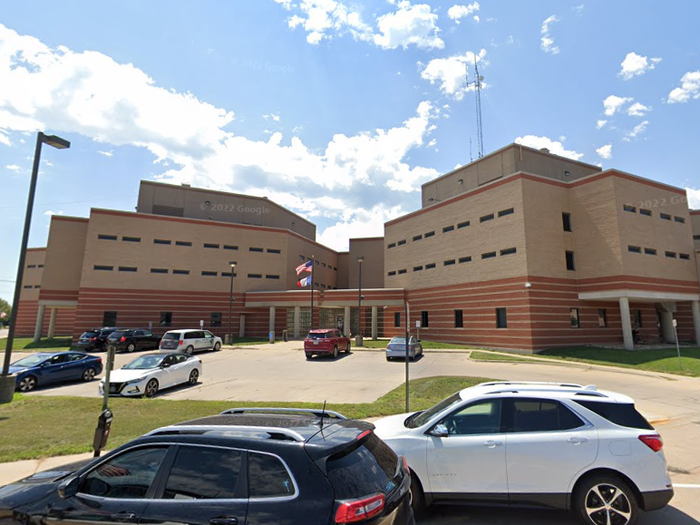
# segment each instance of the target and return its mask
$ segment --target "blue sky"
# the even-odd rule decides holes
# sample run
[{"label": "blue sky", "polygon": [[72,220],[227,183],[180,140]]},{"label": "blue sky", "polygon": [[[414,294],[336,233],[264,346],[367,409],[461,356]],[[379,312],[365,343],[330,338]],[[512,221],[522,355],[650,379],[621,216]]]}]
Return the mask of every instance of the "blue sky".
[{"label": "blue sky", "polygon": [[515,141],[688,189],[690,207],[700,208],[700,168],[695,159],[700,131],[700,3],[689,1],[664,4],[647,1],[410,1],[251,0],[187,2],[177,0],[102,2],[7,2],[0,14],[0,196],[0,297],[11,300],[37,130],[59,135],[73,142],[70,150],[44,149],[29,246],[45,246],[51,213],[87,217],[90,207],[134,210],[140,179],[160,180],[265,196],[317,223],[319,241],[338,250],[346,249],[348,238],[383,235],[383,222],[419,208],[421,184],[477,157],[475,94],[464,78],[473,79],[475,56],[483,76],[482,107],[485,154]]}]

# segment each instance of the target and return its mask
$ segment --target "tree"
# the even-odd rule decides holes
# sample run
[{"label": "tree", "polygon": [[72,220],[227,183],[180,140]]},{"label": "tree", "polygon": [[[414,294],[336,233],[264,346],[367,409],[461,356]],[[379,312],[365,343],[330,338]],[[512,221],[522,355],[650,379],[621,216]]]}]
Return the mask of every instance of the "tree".
[{"label": "tree", "polygon": [[10,304],[6,301],[0,297],[0,326],[4,326],[8,324],[12,313],[12,308]]}]

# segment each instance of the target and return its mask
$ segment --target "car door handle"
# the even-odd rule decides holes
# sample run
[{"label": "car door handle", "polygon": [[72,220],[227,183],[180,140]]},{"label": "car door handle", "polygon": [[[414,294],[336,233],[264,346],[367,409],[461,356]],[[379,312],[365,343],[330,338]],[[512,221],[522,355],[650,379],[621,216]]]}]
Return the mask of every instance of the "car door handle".
[{"label": "car door handle", "polygon": [[119,522],[137,522],[137,516],[135,513],[125,512],[118,512],[120,513],[115,513],[111,515],[111,520]]},{"label": "car door handle", "polygon": [[488,447],[489,448],[495,448],[496,446],[500,446],[503,444],[499,441],[487,440],[489,441],[484,442],[484,446]]},{"label": "car door handle", "polygon": [[568,441],[568,442],[573,444],[576,445],[587,442],[587,439],[585,438],[575,437],[571,437]]},{"label": "car door handle", "polygon": [[237,525],[238,522],[237,518],[233,517],[222,517],[218,518],[214,518],[209,521],[210,525]]}]

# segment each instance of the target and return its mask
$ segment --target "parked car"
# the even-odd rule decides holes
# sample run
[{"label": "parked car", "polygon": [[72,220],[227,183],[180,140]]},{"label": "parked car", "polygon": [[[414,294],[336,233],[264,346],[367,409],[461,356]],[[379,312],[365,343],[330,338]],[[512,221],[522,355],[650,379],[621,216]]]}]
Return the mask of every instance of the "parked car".
[{"label": "parked car", "polygon": [[112,327],[104,327],[93,330],[84,332],[78,340],[75,346],[79,349],[87,351],[99,351],[105,349],[108,336],[113,332],[117,330],[123,330],[122,328]]},{"label": "parked car", "polygon": [[317,329],[310,331],[304,341],[304,349],[306,358],[311,359],[313,355],[321,354],[330,355],[337,358],[341,350],[347,353],[351,351],[351,345],[350,338],[343,335],[341,331],[337,329]]},{"label": "parked car", "polygon": [[[389,361],[396,358],[403,360],[405,360],[406,354],[406,341],[405,337],[393,337],[387,345],[386,350],[386,360]],[[423,354],[423,349],[420,341],[412,336],[409,337],[408,351],[409,359],[414,360]]]},{"label": "parked car", "polygon": [[[199,358],[180,352],[163,352],[142,355],[125,365],[120,369],[112,371],[110,375],[109,395],[126,396],[142,396],[153,397],[159,390],[186,383],[193,385],[197,383],[202,373],[202,363]],[[105,378],[100,381],[99,388],[100,395],[104,394]]]},{"label": "parked car", "polygon": [[30,522],[95,523],[167,523],[171,525],[298,524],[311,525],[359,524],[415,525],[410,503],[410,479],[406,463],[374,434],[372,424],[313,411],[306,413],[271,412],[255,413],[247,409],[240,413],[224,413],[157,429],[118,448],[102,457],[37,474],[0,489],[0,517],[5,525],[25,525]]},{"label": "parked car", "polygon": [[159,347],[161,337],[146,329],[119,329],[108,335],[107,342],[107,349],[111,347],[118,352],[122,351],[131,352],[144,349],[155,349]]},{"label": "parked car", "polygon": [[398,453],[405,456],[412,471],[412,487],[414,510],[433,503],[478,502],[570,509],[587,525],[634,525],[641,509],[649,511],[664,507],[673,496],[661,437],[635,408],[633,400],[620,394],[572,384],[491,382],[462,390],[424,411],[387,417],[375,422],[377,435]]},{"label": "parked car", "polygon": [[9,368],[9,374],[17,374],[16,389],[22,392],[33,391],[36,387],[59,382],[75,380],[91,381],[103,371],[102,358],[82,352],[72,351],[62,351],[60,352],[45,352],[35,353],[12,363]]},{"label": "parked car", "polygon": [[176,350],[185,352],[192,355],[195,351],[208,350],[219,351],[222,345],[222,339],[206,330],[195,329],[170,330],[164,334],[158,347],[162,350]]}]

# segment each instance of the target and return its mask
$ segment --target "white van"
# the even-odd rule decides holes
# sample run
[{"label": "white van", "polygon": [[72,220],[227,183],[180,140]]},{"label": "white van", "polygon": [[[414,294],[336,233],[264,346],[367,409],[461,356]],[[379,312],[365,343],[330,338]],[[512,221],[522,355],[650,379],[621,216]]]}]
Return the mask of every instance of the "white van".
[{"label": "white van", "polygon": [[177,350],[191,355],[197,351],[209,350],[218,351],[222,345],[222,340],[207,330],[197,329],[183,329],[169,331],[164,334],[160,342],[159,350]]}]

